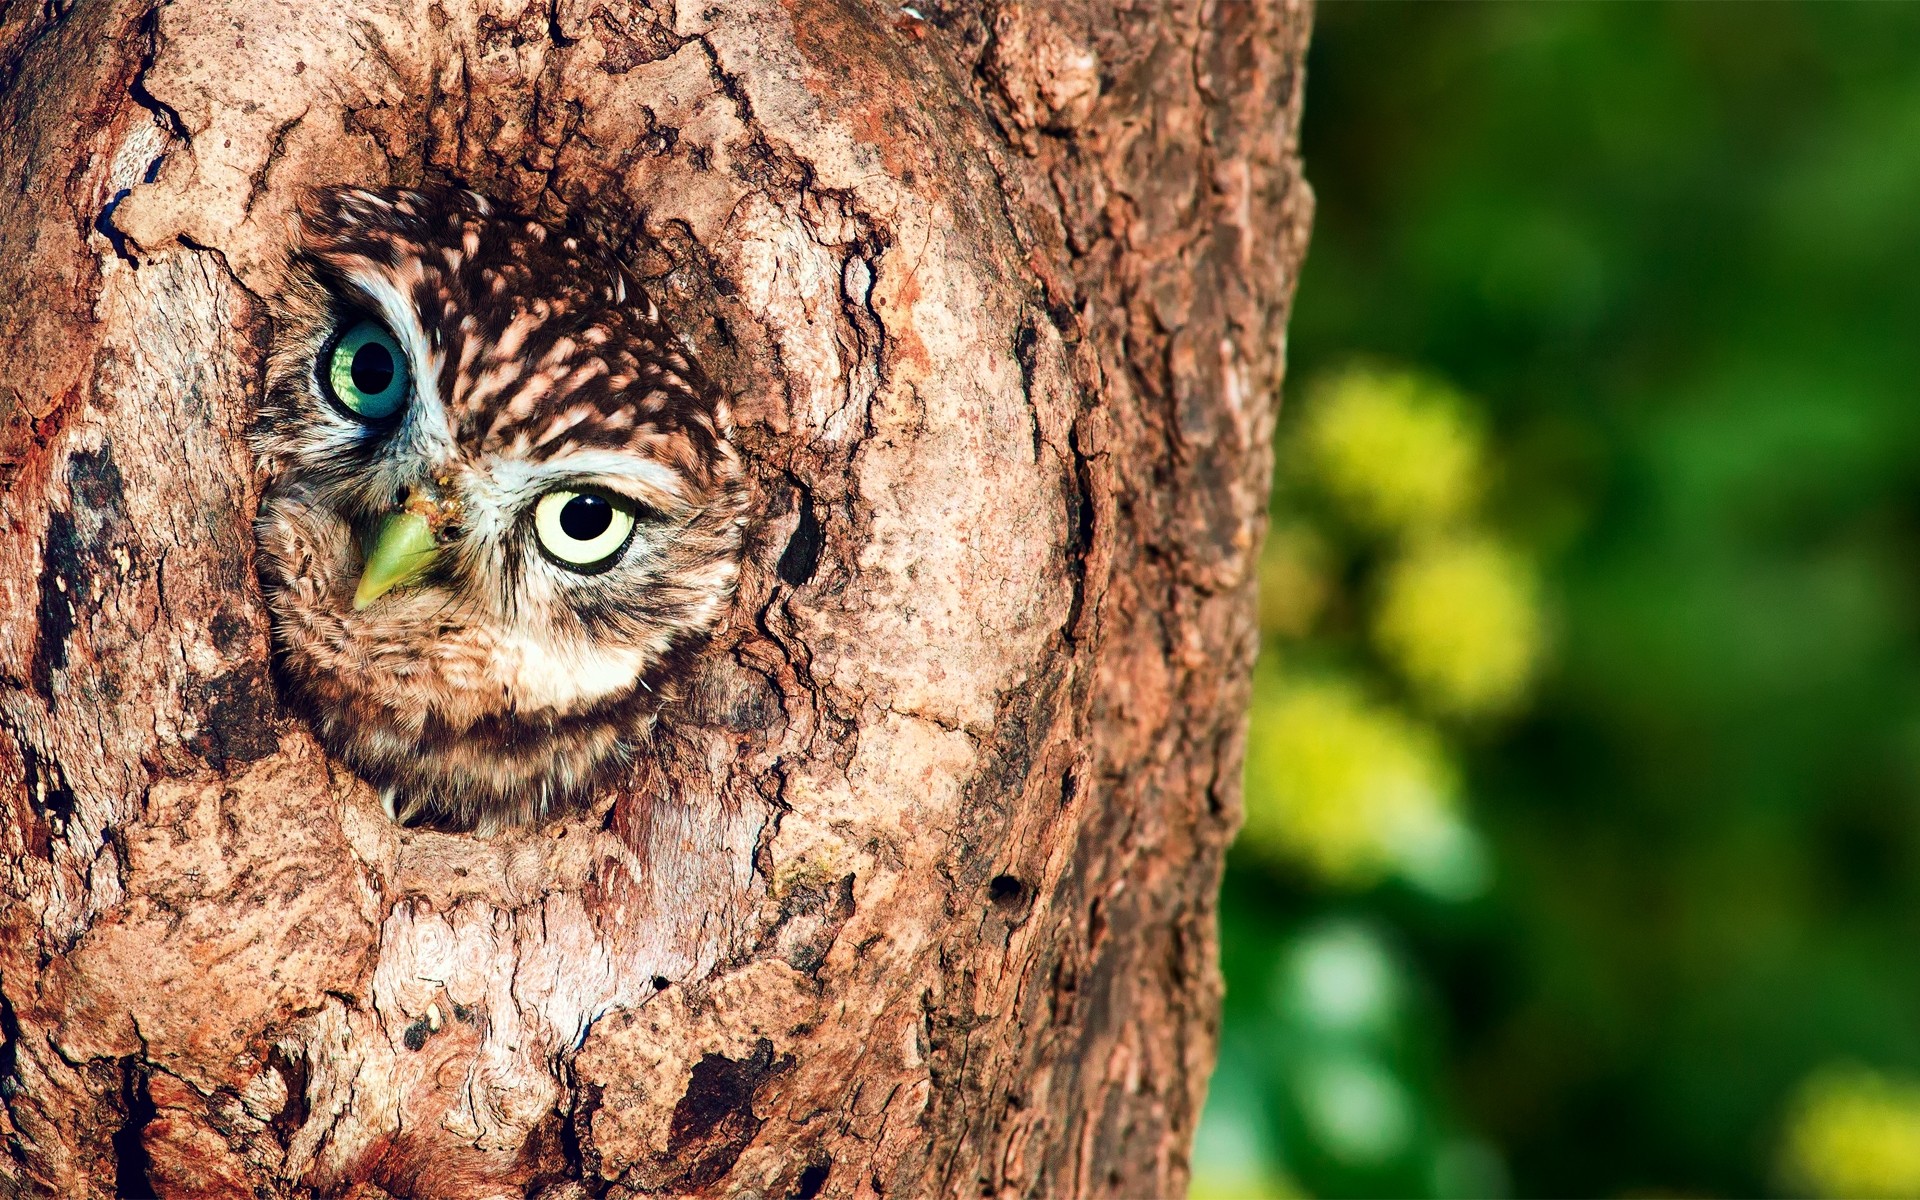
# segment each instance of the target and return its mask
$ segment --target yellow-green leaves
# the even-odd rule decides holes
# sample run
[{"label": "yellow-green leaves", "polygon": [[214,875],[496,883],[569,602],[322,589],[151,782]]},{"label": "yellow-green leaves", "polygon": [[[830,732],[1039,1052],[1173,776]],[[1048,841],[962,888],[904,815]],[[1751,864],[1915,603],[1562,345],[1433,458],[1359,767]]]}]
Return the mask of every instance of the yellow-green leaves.
[{"label": "yellow-green leaves", "polygon": [[1334,555],[1325,537],[1305,521],[1276,521],[1270,529],[1259,567],[1259,619],[1263,632],[1295,640],[1309,635],[1331,598],[1335,583],[1333,577]]},{"label": "yellow-green leaves", "polygon": [[1469,718],[1496,715],[1514,708],[1522,698],[1541,651],[1542,633],[1535,570],[1525,557],[1485,535],[1440,537],[1406,548],[1385,566],[1371,625],[1372,641],[1427,710],[1443,716]]},{"label": "yellow-green leaves", "polygon": [[1453,523],[1470,513],[1486,482],[1485,440],[1477,417],[1462,397],[1445,385],[1421,375],[1368,368],[1354,368],[1325,380],[1308,392],[1297,437],[1301,464],[1348,522],[1376,535],[1408,534]]},{"label": "yellow-green leaves", "polygon": [[1787,1115],[1781,1166],[1793,1190],[1819,1197],[1893,1198],[1920,1195],[1920,1082],[1893,1079],[1861,1067],[1836,1065],[1817,1072],[1803,1084]]},{"label": "yellow-green leaves", "polygon": [[1248,756],[1249,789],[1243,838],[1266,857],[1298,863],[1326,882],[1345,887],[1366,886],[1398,874],[1443,897],[1471,895],[1483,886],[1487,867],[1483,849],[1459,817],[1457,774],[1437,733],[1385,706],[1367,701],[1352,684],[1323,678],[1259,689],[1251,716]]},{"label": "yellow-green leaves", "polygon": [[1419,374],[1361,366],[1312,385],[1281,433],[1281,478],[1274,523],[1260,564],[1260,616],[1267,660],[1256,680],[1247,762],[1245,845],[1270,863],[1349,890],[1397,877],[1442,900],[1466,898],[1485,888],[1491,871],[1487,852],[1465,815],[1454,738],[1474,726],[1520,709],[1543,652],[1544,626],[1534,561],[1490,530],[1481,509],[1493,475],[1483,418],[1471,402],[1446,385]]}]

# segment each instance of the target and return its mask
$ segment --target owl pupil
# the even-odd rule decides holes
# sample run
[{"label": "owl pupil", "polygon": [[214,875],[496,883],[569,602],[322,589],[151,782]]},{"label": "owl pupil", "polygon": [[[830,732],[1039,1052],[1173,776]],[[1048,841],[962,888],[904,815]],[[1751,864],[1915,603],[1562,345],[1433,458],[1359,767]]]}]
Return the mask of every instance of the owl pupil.
[{"label": "owl pupil", "polygon": [[363,393],[372,396],[380,395],[390,386],[395,374],[395,366],[390,350],[376,342],[367,342],[355,352],[351,365],[351,375],[354,387]]},{"label": "owl pupil", "polygon": [[611,504],[601,496],[580,493],[568,501],[559,513],[559,521],[562,531],[570,538],[580,541],[590,541],[605,532],[611,524],[613,513]]}]

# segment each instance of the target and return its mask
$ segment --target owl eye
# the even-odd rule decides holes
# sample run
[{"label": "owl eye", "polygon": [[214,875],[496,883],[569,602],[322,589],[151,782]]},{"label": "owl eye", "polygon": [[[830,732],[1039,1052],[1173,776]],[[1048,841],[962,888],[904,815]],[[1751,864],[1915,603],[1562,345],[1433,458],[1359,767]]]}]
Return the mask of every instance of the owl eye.
[{"label": "owl eye", "polygon": [[362,319],[349,327],[333,344],[324,361],[321,376],[335,400],[352,414],[368,422],[383,421],[400,410],[410,393],[410,377],[404,354],[395,338],[376,320]]},{"label": "owl eye", "polygon": [[549,557],[561,565],[583,573],[605,569],[626,545],[636,523],[633,507],[620,499],[597,493],[561,489],[543,495],[534,508],[534,529],[540,544]]}]

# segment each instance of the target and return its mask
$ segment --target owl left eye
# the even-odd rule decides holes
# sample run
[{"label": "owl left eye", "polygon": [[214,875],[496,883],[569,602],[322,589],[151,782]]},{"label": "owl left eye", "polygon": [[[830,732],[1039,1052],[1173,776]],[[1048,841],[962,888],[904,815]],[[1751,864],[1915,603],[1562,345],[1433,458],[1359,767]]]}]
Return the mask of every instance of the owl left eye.
[{"label": "owl left eye", "polygon": [[547,493],[537,502],[534,512],[534,532],[544,552],[561,565],[576,571],[589,572],[607,568],[626,545],[635,525],[634,507],[620,499],[598,493],[562,489]]},{"label": "owl left eye", "polygon": [[352,414],[368,422],[386,421],[401,409],[410,393],[410,377],[403,351],[391,333],[374,319],[363,319],[348,327],[333,343],[326,356],[320,375],[334,399]]}]

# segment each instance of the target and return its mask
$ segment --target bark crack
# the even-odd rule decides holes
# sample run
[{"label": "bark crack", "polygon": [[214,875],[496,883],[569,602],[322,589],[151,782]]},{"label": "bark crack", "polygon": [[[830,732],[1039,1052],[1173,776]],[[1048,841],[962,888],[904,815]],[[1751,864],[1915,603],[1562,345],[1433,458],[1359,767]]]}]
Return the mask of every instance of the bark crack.
[{"label": "bark crack", "polygon": [[311,110],[308,108],[274,128],[269,138],[267,156],[252,177],[247,195],[243,203],[243,211],[251,214],[267,187],[272,168],[284,157],[289,136],[304,121]]},{"label": "bark crack", "polygon": [[146,79],[157,59],[161,44],[158,21],[161,5],[155,5],[144,12],[137,25],[137,35],[144,47],[137,69],[129,86],[129,94],[135,102],[153,114],[155,119],[170,136],[190,145],[192,140],[180,115],[173,107],[155,97],[147,88]]}]

